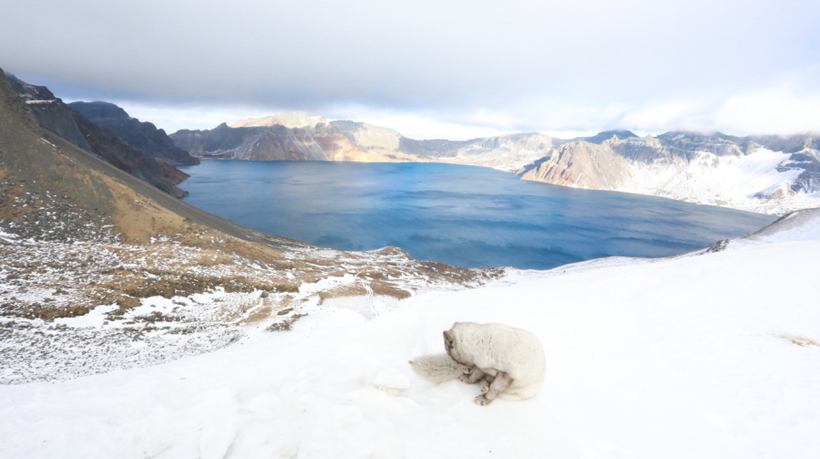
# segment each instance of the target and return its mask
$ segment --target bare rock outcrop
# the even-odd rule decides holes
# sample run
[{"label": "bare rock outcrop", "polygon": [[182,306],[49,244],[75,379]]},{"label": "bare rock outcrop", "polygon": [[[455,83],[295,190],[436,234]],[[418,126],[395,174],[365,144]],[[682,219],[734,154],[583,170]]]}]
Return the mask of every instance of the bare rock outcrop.
[{"label": "bare rock outcrop", "polygon": [[127,144],[140,150],[151,157],[161,160],[170,165],[188,165],[199,164],[199,159],[192,156],[187,152],[177,147],[162,129],[158,129],[155,125],[149,122],[143,122],[135,118],[130,117],[123,109],[114,104],[106,102],[74,102],[67,105],[98,126],[111,130],[117,137]]}]

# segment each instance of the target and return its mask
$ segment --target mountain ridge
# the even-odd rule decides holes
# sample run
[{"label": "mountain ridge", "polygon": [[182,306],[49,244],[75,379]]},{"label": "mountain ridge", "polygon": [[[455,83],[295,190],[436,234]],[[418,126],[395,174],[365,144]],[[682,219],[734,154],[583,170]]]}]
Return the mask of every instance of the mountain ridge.
[{"label": "mountain ridge", "polygon": [[[645,194],[766,213],[782,213],[803,208],[820,206],[820,137],[814,134],[783,136],[763,135],[739,137],[717,132],[672,131],[657,135],[640,137],[628,130],[609,130],[593,136],[561,139],[540,133],[519,133],[460,141],[442,139],[418,140],[405,137],[397,131],[367,123],[345,120],[335,120],[292,128],[281,125],[231,128],[224,124],[214,129],[194,131],[181,130],[169,136],[180,146],[203,158],[212,159],[347,161],[372,162],[441,162],[497,168],[514,173],[523,179],[564,186]],[[314,119],[302,113],[298,119]]]},{"label": "mountain ridge", "polygon": [[134,176],[149,182],[159,189],[176,197],[184,197],[188,193],[176,186],[189,176],[166,162],[151,157],[138,148],[127,144],[111,131],[99,126],[71,108],[44,86],[37,86],[23,81],[10,74],[6,74],[3,79],[17,95],[21,98],[38,121],[39,126],[78,147],[99,157]]},{"label": "mountain ridge", "polygon": [[128,115],[126,111],[117,105],[107,102],[83,102],[79,101],[66,104],[71,108],[80,113],[87,119],[101,127],[111,130],[125,143],[139,149],[148,155],[174,166],[199,164],[199,160],[190,155],[187,151],[178,148],[162,129],[158,129],[153,123],[141,121]]}]

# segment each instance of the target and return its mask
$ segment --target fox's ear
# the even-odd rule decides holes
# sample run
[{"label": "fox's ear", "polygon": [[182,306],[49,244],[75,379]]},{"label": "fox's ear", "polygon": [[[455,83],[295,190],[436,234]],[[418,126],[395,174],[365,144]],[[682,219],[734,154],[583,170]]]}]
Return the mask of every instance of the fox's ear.
[{"label": "fox's ear", "polygon": [[444,338],[446,343],[451,343],[454,341],[454,337],[453,334],[451,330],[445,330],[443,333]]}]

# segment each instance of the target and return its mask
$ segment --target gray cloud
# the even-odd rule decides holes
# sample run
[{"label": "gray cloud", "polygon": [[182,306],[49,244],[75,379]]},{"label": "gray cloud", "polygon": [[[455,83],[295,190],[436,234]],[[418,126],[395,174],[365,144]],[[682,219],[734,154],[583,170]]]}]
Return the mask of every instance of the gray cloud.
[{"label": "gray cloud", "polygon": [[[703,99],[697,120],[685,111],[668,123],[708,123],[718,119],[700,112],[725,106],[727,99],[773,89],[817,70],[820,34],[814,24],[820,15],[820,3],[807,1],[745,1],[723,0],[619,1],[580,0],[573,2],[537,1],[358,1],[292,0],[186,1],[174,0],[137,2],[30,0],[5,6],[0,21],[0,66],[48,86],[66,98],[128,100],[154,104],[245,105],[323,112],[331,107],[350,106],[421,113],[455,122],[486,123],[474,114],[495,111],[511,121],[500,128],[572,129],[585,122],[607,127],[640,127],[640,115],[683,100]],[[817,82],[790,86],[795,97],[820,95]],[[635,126],[606,126],[627,121]]]}]

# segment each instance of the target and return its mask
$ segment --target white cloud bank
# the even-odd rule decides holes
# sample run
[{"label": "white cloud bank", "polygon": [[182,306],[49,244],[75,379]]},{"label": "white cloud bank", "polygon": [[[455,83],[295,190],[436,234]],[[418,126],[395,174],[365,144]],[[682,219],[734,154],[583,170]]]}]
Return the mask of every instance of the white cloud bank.
[{"label": "white cloud bank", "polygon": [[179,120],[153,120],[166,129],[213,127],[218,120],[213,112],[232,112],[237,107],[258,107],[258,112],[237,114],[236,119],[294,109],[335,118],[350,118],[384,124],[414,137],[468,137],[493,132],[536,130],[552,133],[617,128],[656,131],[684,128],[779,134],[820,129],[813,107],[820,96],[818,57],[820,3],[801,0],[713,0],[536,2],[532,1],[395,1],[389,5],[373,0],[338,2],[323,0],[288,2],[254,0],[190,3],[179,0],[131,2],[32,0],[6,6],[0,19],[0,41],[15,44],[0,48],[0,66],[34,83],[45,84],[65,99],[107,100],[181,114]]},{"label": "white cloud bank", "polygon": [[[734,94],[723,97],[657,100],[639,104],[615,104],[603,106],[579,106],[546,102],[522,104],[495,110],[479,109],[467,112],[408,112],[359,106],[327,107],[309,113],[335,119],[351,119],[392,128],[409,138],[463,140],[518,132],[539,131],[561,138],[591,135],[606,129],[630,129],[640,135],[681,129],[707,132],[718,131],[734,135],[771,134],[784,135],[797,133],[820,132],[820,91],[800,93],[786,83],[766,89]],[[294,109],[290,107],[161,105],[127,100],[114,100],[132,116],[153,123],[171,133],[181,129],[210,129],[223,122],[230,124],[244,118],[262,117]]]}]

